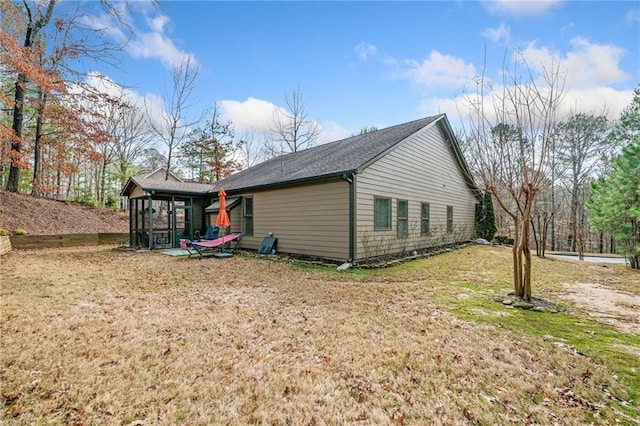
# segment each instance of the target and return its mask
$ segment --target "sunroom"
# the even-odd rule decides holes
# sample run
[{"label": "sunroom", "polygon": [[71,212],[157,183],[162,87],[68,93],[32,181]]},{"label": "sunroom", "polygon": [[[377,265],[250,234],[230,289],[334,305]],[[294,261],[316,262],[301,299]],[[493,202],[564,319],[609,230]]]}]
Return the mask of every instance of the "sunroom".
[{"label": "sunroom", "polygon": [[129,198],[130,243],[131,247],[139,247],[151,249],[169,248],[178,247],[180,239],[196,239],[203,233],[206,226],[206,219],[203,213],[206,206],[210,205],[212,200],[211,185],[173,180],[163,180],[139,177],[133,177],[128,180],[120,194]]}]

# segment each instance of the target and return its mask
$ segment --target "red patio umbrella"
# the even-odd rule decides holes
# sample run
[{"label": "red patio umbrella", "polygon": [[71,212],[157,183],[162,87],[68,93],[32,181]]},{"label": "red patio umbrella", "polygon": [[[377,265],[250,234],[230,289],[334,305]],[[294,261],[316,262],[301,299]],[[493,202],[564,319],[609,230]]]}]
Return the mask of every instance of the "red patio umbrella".
[{"label": "red patio umbrella", "polygon": [[230,221],[228,215],[226,211],[226,205],[225,198],[226,194],[223,188],[221,188],[218,193],[219,199],[219,212],[216,218],[216,223],[215,221],[216,226],[221,228],[225,227],[230,226]]}]

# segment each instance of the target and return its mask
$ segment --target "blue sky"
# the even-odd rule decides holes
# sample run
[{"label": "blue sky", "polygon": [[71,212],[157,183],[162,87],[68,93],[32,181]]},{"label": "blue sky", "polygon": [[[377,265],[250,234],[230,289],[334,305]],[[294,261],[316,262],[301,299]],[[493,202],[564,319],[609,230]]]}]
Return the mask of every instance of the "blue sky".
[{"label": "blue sky", "polygon": [[[564,113],[573,110],[602,113],[603,109],[614,119],[631,101],[633,89],[640,83],[640,8],[637,2],[611,1],[514,1],[309,2],[305,1],[273,2],[171,1],[162,3],[161,10],[155,10],[145,1],[134,2],[131,23],[136,30],[136,36],[123,51],[121,70],[92,63],[89,67],[128,87],[128,95],[140,102],[157,103],[169,84],[172,64],[188,55],[201,67],[192,111],[195,116],[219,101],[225,115],[241,130],[251,128],[259,132],[270,127],[273,107],[285,107],[284,94],[300,87],[310,117],[318,121],[323,129],[321,143],[355,134],[365,126],[386,127],[441,112],[447,113],[455,128],[459,112],[464,110],[463,92],[474,87],[474,77],[481,73],[486,54],[486,76],[497,82],[505,58],[517,49],[530,61],[560,60],[566,77]],[[96,12],[91,22],[108,22]],[[121,36],[113,29],[108,33],[116,40]]]}]

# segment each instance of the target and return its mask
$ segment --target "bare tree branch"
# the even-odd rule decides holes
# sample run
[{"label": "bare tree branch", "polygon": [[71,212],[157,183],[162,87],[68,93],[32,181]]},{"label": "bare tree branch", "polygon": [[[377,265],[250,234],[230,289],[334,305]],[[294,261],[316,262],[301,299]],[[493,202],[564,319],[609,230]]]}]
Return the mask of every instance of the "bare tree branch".
[{"label": "bare tree branch", "polygon": [[272,130],[275,136],[270,143],[266,145],[269,156],[275,156],[290,152],[296,152],[310,147],[314,145],[322,130],[319,124],[310,118],[305,106],[302,93],[299,87],[290,94],[285,94],[285,100],[287,111],[276,109],[273,116],[274,126]]},{"label": "bare tree branch", "polygon": [[171,170],[174,153],[182,144],[187,137],[189,128],[199,120],[190,120],[188,113],[192,106],[189,102],[196,85],[196,81],[199,74],[199,67],[191,57],[187,57],[176,64],[172,72],[172,83],[171,90],[163,95],[163,110],[160,117],[154,117],[150,106],[146,104],[146,109],[152,131],[168,148],[165,178],[167,180]]}]

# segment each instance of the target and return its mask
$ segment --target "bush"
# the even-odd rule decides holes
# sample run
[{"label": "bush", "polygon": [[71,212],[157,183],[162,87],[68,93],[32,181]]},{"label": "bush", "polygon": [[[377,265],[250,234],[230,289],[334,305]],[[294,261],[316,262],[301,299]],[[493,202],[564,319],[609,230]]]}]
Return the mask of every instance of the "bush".
[{"label": "bush", "polygon": [[494,241],[496,244],[505,245],[510,245],[510,246],[514,244],[514,239],[510,237],[506,236],[495,236]]},{"label": "bush", "polygon": [[495,223],[495,217],[493,203],[491,193],[486,192],[481,203],[476,211],[476,233],[477,237],[482,238],[488,241],[492,240],[497,230]]},{"label": "bush", "polygon": [[18,228],[14,230],[14,235],[27,235],[28,233],[25,229],[19,228]]},{"label": "bush", "polygon": [[104,203],[106,207],[112,208],[113,209],[117,207],[118,203],[118,202],[117,198],[112,195],[109,195]]},{"label": "bush", "polygon": [[76,204],[83,206],[92,207],[97,207],[98,203],[93,197],[89,190],[85,190],[81,195],[76,196],[72,196],[67,199],[67,203]]},{"label": "bush", "polygon": [[0,228],[0,236],[9,236],[10,234],[8,230],[4,228]]}]

